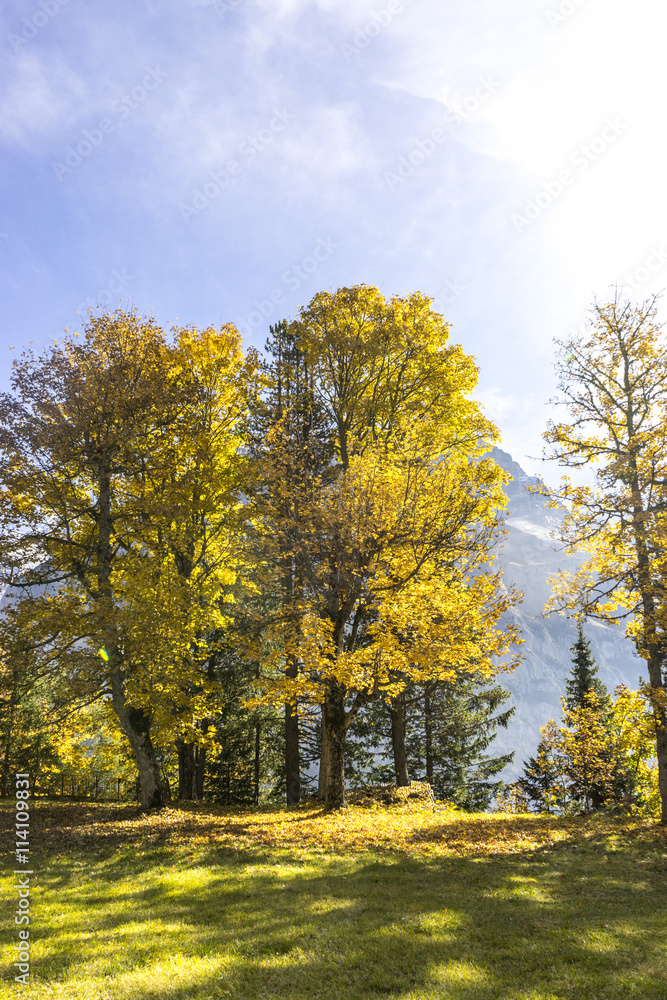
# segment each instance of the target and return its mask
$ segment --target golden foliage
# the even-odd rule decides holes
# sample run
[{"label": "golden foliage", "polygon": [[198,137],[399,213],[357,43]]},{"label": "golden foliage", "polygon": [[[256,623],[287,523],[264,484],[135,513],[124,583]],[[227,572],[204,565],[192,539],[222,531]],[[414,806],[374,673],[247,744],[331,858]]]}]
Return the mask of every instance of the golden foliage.
[{"label": "golden foliage", "polygon": [[[331,437],[333,460],[320,470],[302,466],[295,475],[292,443],[285,439],[283,418],[269,432],[260,468],[266,491],[257,500],[257,523],[276,566],[295,563],[298,583],[280,615],[266,623],[261,642],[248,652],[264,666],[258,701],[279,703],[299,697],[311,703],[325,703],[331,686],[360,699],[399,692],[406,680],[452,679],[465,670],[491,677],[520,636],[513,625],[499,626],[500,616],[519,600],[489,568],[501,511],[507,502],[501,487],[507,476],[491,460],[479,460],[499,434],[469,395],[478,378],[474,362],[457,346],[447,345],[448,328],[422,293],[385,302],[377,288],[359,286],[317,295],[290,328],[306,359],[312,394]],[[515,655],[504,665],[510,670],[519,659]],[[298,671],[286,671],[286,664],[299,664]]]},{"label": "golden foliage", "polygon": [[83,339],[67,338],[37,359],[27,354],[15,365],[14,384],[22,400],[4,399],[3,422],[12,430],[3,437],[2,479],[11,498],[0,515],[3,550],[17,577],[33,584],[32,590],[3,610],[4,641],[15,662],[29,650],[35,670],[57,675],[57,684],[74,692],[108,690],[110,677],[121,676],[126,704],[146,710],[162,744],[179,735],[201,738],[196,722],[209,711],[212,689],[205,666],[215,649],[207,638],[228,625],[241,554],[242,511],[238,493],[245,463],[240,453],[249,399],[255,391],[256,359],[252,351],[244,358],[239,334],[231,324],[219,329],[176,328],[172,343],[154,322],[121,310],[89,319]]},{"label": "golden foliage", "polygon": [[[205,848],[239,852],[285,851],[302,855],[333,855],[374,852],[436,857],[505,855],[556,847],[570,840],[596,836],[598,822],[584,829],[581,819],[548,817],[543,815],[477,814],[458,812],[447,807],[405,805],[371,808],[351,806],[337,813],[326,813],[317,805],[303,805],[295,809],[256,812],[200,807],[189,810],[168,808],[147,815],[129,807],[48,806],[35,808],[35,834],[45,849],[60,844],[64,849],[90,840],[100,850],[106,845],[140,843],[144,849],[164,843],[186,846],[193,850]],[[646,820],[623,820],[623,829],[630,832],[646,828]]]},{"label": "golden foliage", "polygon": [[552,458],[569,467],[593,466],[595,486],[576,485],[566,477],[558,490],[542,489],[554,505],[564,504],[568,512],[561,531],[565,541],[590,555],[576,575],[558,578],[548,610],[590,615],[606,622],[624,621],[639,654],[647,660],[652,707],[657,721],[654,730],[662,793],[662,819],[667,824],[667,718],[662,668],[667,650],[667,607],[665,582],[667,567],[667,373],[664,338],[657,320],[656,298],[636,305],[617,296],[610,302],[594,307],[590,331],[560,345],[563,351],[559,368],[561,398],[557,401],[568,409],[568,421],[550,422],[544,437],[553,447]]}]

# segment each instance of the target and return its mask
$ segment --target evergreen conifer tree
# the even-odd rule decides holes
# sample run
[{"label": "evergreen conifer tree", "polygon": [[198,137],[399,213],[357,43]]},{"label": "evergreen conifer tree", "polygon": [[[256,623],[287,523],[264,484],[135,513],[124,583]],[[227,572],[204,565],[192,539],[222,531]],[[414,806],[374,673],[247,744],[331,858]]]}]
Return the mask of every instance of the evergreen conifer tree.
[{"label": "evergreen conifer tree", "polygon": [[607,687],[597,678],[598,666],[593,656],[588,639],[584,635],[582,623],[577,621],[577,639],[571,647],[573,666],[570,675],[566,680],[566,690],[565,703],[568,710],[573,711],[584,707],[586,694],[591,690],[595,692],[602,706],[608,708],[611,702]]},{"label": "evergreen conifer tree", "polygon": [[252,692],[253,668],[231,649],[221,660],[216,672],[220,687],[218,710],[212,722],[214,733],[214,743],[207,762],[205,793],[208,799],[221,804],[259,805],[261,799],[267,797],[285,801],[286,781],[284,764],[285,756],[285,734],[284,719],[276,708],[266,707],[246,708],[244,701]]},{"label": "evergreen conifer tree", "polygon": [[[493,779],[513,759],[514,753],[496,755],[487,754],[499,726],[506,727],[515,708],[498,711],[511,695],[499,685],[488,685],[471,676],[454,682],[433,681],[424,685],[410,684],[402,696],[405,719],[405,747],[409,779],[431,783],[436,798],[453,802],[461,808],[473,811],[484,810],[504,782]],[[391,703],[383,701],[369,705],[349,746],[348,779],[358,784],[362,770],[370,764],[366,779],[371,783],[397,782],[392,735]]]},{"label": "evergreen conifer tree", "polygon": [[[610,749],[615,742],[611,727],[612,700],[606,687],[598,677],[598,665],[593,656],[588,639],[584,635],[582,622],[577,620],[577,637],[571,648],[572,655],[572,669],[570,675],[566,680],[566,693],[563,701],[566,719],[575,716],[584,718],[589,717],[587,725],[608,730]],[[598,809],[608,796],[608,790],[604,783],[594,782],[590,790],[575,779],[569,791],[573,798],[582,802],[588,812],[588,796],[590,795],[593,807]],[[591,693],[596,697],[589,697]]]},{"label": "evergreen conifer tree", "polygon": [[[298,484],[322,471],[331,461],[330,431],[314,393],[312,374],[302,347],[284,320],[270,327],[270,336],[266,343],[262,371],[266,381],[265,390],[251,418],[251,451],[256,462],[264,462],[264,472],[249,492],[257,509],[267,515],[262,501],[266,499],[267,479]],[[265,527],[272,540],[261,556],[273,572],[272,593],[287,624],[300,616],[296,609],[302,591],[305,572],[303,559],[293,558],[295,525],[300,521],[298,511],[288,500],[273,509]],[[288,700],[284,706],[284,786],[288,806],[300,801],[302,780],[299,719],[296,700]],[[287,654],[284,665],[286,679],[295,680],[298,674],[296,658]]]},{"label": "evergreen conifer tree", "polygon": [[536,755],[523,762],[524,770],[517,783],[519,787],[536,807],[536,811],[551,813],[564,806],[567,799],[567,791],[564,772],[565,762],[560,749],[560,730],[552,719],[541,729],[541,736]]},{"label": "evergreen conifer tree", "polygon": [[494,741],[498,726],[506,728],[516,708],[512,707],[497,711],[511,696],[501,685],[484,684],[472,677],[454,682],[434,682],[426,686],[419,716],[408,721],[407,745],[410,774],[417,780],[426,780],[432,785],[436,798],[447,800],[466,810],[483,811],[504,783],[493,778],[513,761],[514,753],[493,755],[486,752]]}]

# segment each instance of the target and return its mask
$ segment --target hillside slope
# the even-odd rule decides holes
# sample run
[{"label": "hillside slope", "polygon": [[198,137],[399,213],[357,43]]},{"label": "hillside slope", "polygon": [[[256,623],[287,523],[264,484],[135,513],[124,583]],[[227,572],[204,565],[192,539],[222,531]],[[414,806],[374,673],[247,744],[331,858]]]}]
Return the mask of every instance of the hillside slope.
[{"label": "hillside slope", "polygon": [[[551,717],[558,719],[560,715],[559,700],[564,693],[564,681],[571,668],[571,646],[577,637],[574,621],[558,615],[541,616],[550,594],[549,578],[560,570],[574,571],[583,562],[583,556],[566,553],[561,543],[552,537],[562,518],[558,511],[547,508],[541,498],[525,491],[527,483],[535,483],[507,453],[495,447],[491,455],[497,464],[511,473],[514,479],[504,487],[509,500],[509,514],[505,526],[508,533],[502,538],[498,561],[507,585],[514,584],[524,593],[524,601],[511,615],[521,626],[525,642],[520,648],[525,660],[513,673],[500,675],[499,680],[512,694],[516,711],[507,730],[501,730],[493,746],[494,751],[515,751],[514,765],[506,770],[504,777],[512,778],[522,770],[522,761],[535,753],[540,727]],[[625,638],[623,626],[611,627],[588,620],[584,628],[600,670],[599,675],[612,694],[615,687],[622,683],[636,689],[640,673],[646,676],[645,662],[636,655],[633,644]]]}]

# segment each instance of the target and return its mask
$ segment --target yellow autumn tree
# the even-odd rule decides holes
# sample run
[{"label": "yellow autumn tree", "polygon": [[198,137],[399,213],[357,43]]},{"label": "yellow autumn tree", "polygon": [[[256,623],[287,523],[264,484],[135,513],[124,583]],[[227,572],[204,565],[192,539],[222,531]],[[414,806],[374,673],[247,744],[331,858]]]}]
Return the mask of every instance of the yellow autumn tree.
[{"label": "yellow autumn tree", "polygon": [[569,420],[550,423],[544,436],[553,447],[548,457],[575,469],[587,467],[595,474],[595,486],[580,485],[565,477],[559,489],[542,488],[554,505],[563,504],[568,512],[562,527],[562,537],[570,546],[589,552],[589,558],[574,576],[557,578],[549,609],[583,614],[610,623],[623,621],[640,654],[647,662],[661,801],[661,821],[667,824],[667,698],[663,668],[667,651],[667,607],[665,581],[667,569],[667,362],[655,298],[636,305],[617,296],[611,302],[594,305],[589,332],[560,343],[558,403],[566,408]]},{"label": "yellow autumn tree", "polygon": [[309,369],[311,411],[300,416],[317,421],[319,438],[331,444],[327,462],[296,464],[285,456],[284,423],[275,426],[257,466],[261,488],[254,497],[255,518],[276,567],[284,566],[287,552],[298,583],[276,617],[265,623],[264,646],[251,651],[263,664],[262,701],[278,703],[300,700],[322,706],[324,767],[327,805],[336,809],[345,803],[344,750],[346,733],[365,704],[383,694],[398,694],[409,681],[450,680],[464,672],[493,676],[518,636],[515,628],[498,622],[517,599],[490,568],[500,513],[506,503],[501,487],[507,475],[484,456],[499,434],[470,396],[478,378],[475,363],[458,345],[447,345],[449,328],[422,293],[386,301],[375,287],[358,286],[317,295],[288,328]]},{"label": "yellow autumn tree", "polygon": [[590,689],[584,696],[584,704],[569,708],[564,706],[565,726],[560,729],[559,747],[565,761],[565,769],[570,781],[569,794],[576,799],[583,800],[585,813],[590,812],[593,807],[593,800],[596,795],[603,803],[613,801],[615,780],[624,762],[622,749],[610,724],[598,695]]},{"label": "yellow autumn tree", "polygon": [[96,702],[65,713],[55,713],[45,734],[50,752],[41,769],[39,780],[40,788],[49,790],[51,794],[61,792],[96,797],[110,797],[117,793],[119,783],[135,785],[137,773],[129,744],[121,730],[109,700]]},{"label": "yellow autumn tree", "polygon": [[133,704],[151,710],[158,743],[164,747],[175,739],[179,751],[180,798],[195,798],[200,787],[213,732],[210,721],[218,701],[213,671],[217,654],[225,645],[240,577],[248,578],[243,537],[245,515],[241,496],[250,473],[242,452],[249,401],[256,391],[256,361],[254,351],[244,355],[238,331],[231,324],[218,329],[177,328],[168,354],[170,375],[186,396],[178,418],[157,441],[148,462],[136,466],[129,488],[150,516],[126,523],[126,535],[133,543],[119,567],[119,584],[127,595],[126,643],[130,643],[143,667],[128,682],[127,688]]},{"label": "yellow autumn tree", "polygon": [[0,399],[0,485],[6,501],[0,512],[0,550],[13,596],[3,620],[3,644],[11,660],[30,651],[36,673],[49,673],[74,695],[83,692],[109,694],[121,728],[129,741],[138,767],[143,807],[161,806],[168,796],[155,751],[155,739],[195,738],[209,708],[210,668],[216,633],[225,627],[224,593],[234,579],[239,537],[239,449],[248,393],[252,391],[254,360],[243,358],[238,334],[231,326],[218,331],[177,330],[171,341],[155,322],[121,310],[90,318],[82,338],[67,337],[36,358],[28,352],[14,365],[13,392]]},{"label": "yellow autumn tree", "polygon": [[640,814],[659,817],[660,813],[660,800],[657,763],[655,759],[655,720],[651,707],[650,694],[646,685],[638,690],[630,690],[624,684],[615,689],[616,698],[613,708],[613,726],[617,734],[628,774],[632,780],[635,808]]}]

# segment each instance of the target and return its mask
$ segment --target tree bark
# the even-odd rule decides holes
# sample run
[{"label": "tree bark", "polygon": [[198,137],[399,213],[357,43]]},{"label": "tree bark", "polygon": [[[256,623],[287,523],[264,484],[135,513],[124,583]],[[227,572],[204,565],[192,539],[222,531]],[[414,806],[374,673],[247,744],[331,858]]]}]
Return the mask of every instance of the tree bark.
[{"label": "tree bark", "polygon": [[[296,804],[300,801],[300,764],[299,741],[299,722],[295,703],[285,704],[285,764],[286,786],[286,800],[288,806]],[[297,668],[294,664],[288,668],[286,672],[288,677],[297,677]]]},{"label": "tree bark", "polygon": [[[286,801],[288,806],[296,804],[300,801],[300,764],[299,741],[299,724],[297,707],[294,702],[284,704],[285,717],[285,757]],[[291,551],[287,550],[283,552],[282,595],[283,608],[287,609],[293,601],[295,584]],[[295,657],[290,656],[285,671],[285,676],[291,680],[298,678],[298,663]]]},{"label": "tree bark", "polygon": [[204,788],[207,752],[205,747],[195,743],[189,743],[182,739],[177,739],[176,744],[178,755],[178,773],[179,777],[178,798],[187,801],[195,801],[202,800],[204,795]]},{"label": "tree bark", "polygon": [[[207,748],[200,745],[196,747],[195,766],[195,792],[196,798],[201,802],[204,798],[205,779],[207,756]],[[205,732],[208,727],[206,724]]]},{"label": "tree bark", "polygon": [[11,744],[13,733],[15,708],[13,692],[12,693],[6,740],[4,749],[0,793],[1,797],[8,797],[10,794],[9,788],[10,784],[10,764]]},{"label": "tree bark", "polygon": [[253,801],[255,806],[259,806],[260,792],[260,763],[261,741],[261,723],[257,720],[255,727],[255,743],[254,766],[254,778]]},{"label": "tree bark", "polygon": [[179,778],[178,793],[179,800],[184,800],[189,801],[197,798],[195,784],[196,750],[195,744],[186,742],[182,739],[178,739],[176,743],[178,754],[178,774]]},{"label": "tree bark", "polygon": [[328,685],[325,697],[324,708],[324,727],[326,731],[327,757],[326,808],[330,810],[345,808],[345,793],[344,754],[347,719],[343,693],[339,684],[332,680]]},{"label": "tree bark", "polygon": [[326,801],[327,778],[328,772],[328,748],[326,727],[324,721],[324,708],[322,705],[321,728],[321,746],[318,783],[317,799],[322,802]]},{"label": "tree bark", "polygon": [[432,785],[433,781],[433,720],[432,716],[431,691],[429,684],[426,684],[424,694],[425,743],[426,781]]},{"label": "tree bark", "polygon": [[129,741],[134,754],[139,774],[141,809],[162,808],[169,799],[160,773],[160,768],[150,736],[150,718],[142,709],[128,706],[125,697],[124,683],[119,670],[114,669],[111,676],[112,703],[122,729]]},{"label": "tree bark", "polygon": [[404,694],[402,691],[390,701],[391,730],[396,782],[398,787],[407,787],[409,783],[405,737],[406,728],[405,719],[405,703]]}]

